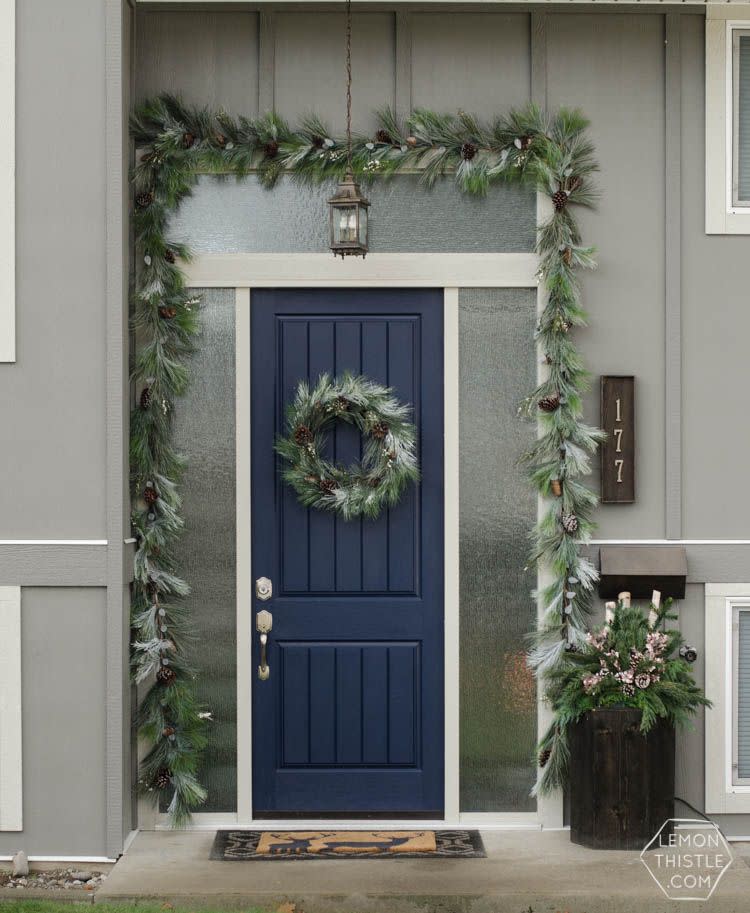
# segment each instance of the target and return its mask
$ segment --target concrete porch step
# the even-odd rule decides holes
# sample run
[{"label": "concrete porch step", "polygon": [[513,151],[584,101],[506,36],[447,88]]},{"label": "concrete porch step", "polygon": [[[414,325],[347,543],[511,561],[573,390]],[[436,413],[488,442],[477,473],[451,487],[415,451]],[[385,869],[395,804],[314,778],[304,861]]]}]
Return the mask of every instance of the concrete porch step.
[{"label": "concrete porch step", "polygon": [[[183,907],[228,910],[255,908],[276,912],[282,904],[294,904],[295,913],[530,913],[646,913],[685,909],[685,902],[665,899],[635,852],[593,851],[570,844],[568,832],[510,831],[484,831],[482,835],[487,853],[486,859],[330,860],[231,862],[208,860],[215,832],[145,832],[138,835],[95,896],[95,903],[160,901]],[[733,844],[734,862],[719,884],[711,900],[700,907],[712,913],[747,913],[750,909],[750,844]]]}]

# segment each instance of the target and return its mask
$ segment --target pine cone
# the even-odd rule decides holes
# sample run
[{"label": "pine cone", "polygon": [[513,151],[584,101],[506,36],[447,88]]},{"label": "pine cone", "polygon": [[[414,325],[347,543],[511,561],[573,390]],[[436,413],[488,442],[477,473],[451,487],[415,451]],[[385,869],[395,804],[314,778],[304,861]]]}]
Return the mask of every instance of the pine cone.
[{"label": "pine cone", "polygon": [[160,768],[155,775],[153,783],[154,788],[161,790],[168,788],[172,779],[172,771],[167,768]]},{"label": "pine cone", "polygon": [[349,411],[351,404],[349,400],[342,396],[338,396],[335,402],[335,406],[336,410],[342,412]]},{"label": "pine cone", "polygon": [[572,255],[573,253],[571,247],[566,247],[562,253],[562,258],[566,265],[570,264],[572,260]]},{"label": "pine cone", "polygon": [[176,679],[176,673],[170,666],[163,666],[156,672],[156,679],[160,684],[169,685]]},{"label": "pine cone", "polygon": [[406,139],[406,145],[412,147],[416,147],[416,146],[418,142],[417,138],[413,136],[408,136]]},{"label": "pine cone", "polygon": [[558,211],[565,209],[568,201],[568,195],[563,189],[558,189],[551,197],[555,210]]},{"label": "pine cone", "polygon": [[583,182],[582,178],[579,176],[575,176],[569,180],[568,184],[569,192],[574,192],[582,186]]},{"label": "pine cone", "polygon": [[223,134],[218,133],[213,137],[216,143],[220,148],[224,148],[226,146],[227,140]]},{"label": "pine cone", "polygon": [[562,483],[560,479],[553,479],[550,483],[550,491],[554,497],[562,497]]},{"label": "pine cone", "polygon": [[184,149],[189,149],[195,144],[196,138],[194,134],[190,132],[184,132],[182,139],[182,144]]},{"label": "pine cone", "polygon": [[531,145],[532,137],[528,135],[523,135],[525,136],[519,137],[520,145],[519,147],[522,151],[527,149]]},{"label": "pine cone", "polygon": [[554,393],[543,397],[538,402],[538,407],[543,411],[552,413],[560,406],[560,399],[559,394]]},{"label": "pine cone", "polygon": [[385,438],[389,431],[389,425],[383,421],[377,421],[372,427],[371,432],[373,436],[377,439],[381,440]]},{"label": "pine cone", "polygon": [[539,768],[544,768],[548,762],[551,756],[551,749],[548,747],[546,747],[539,752],[538,760]]},{"label": "pine cone", "polygon": [[264,147],[264,153],[265,157],[272,159],[278,155],[279,149],[279,145],[277,141],[272,140],[265,143]]},{"label": "pine cone", "polygon": [[160,306],[159,309],[159,315],[164,319],[173,319],[177,314],[177,309],[173,306]]},{"label": "pine cone", "polygon": [[324,138],[315,134],[311,139],[311,144],[314,148],[319,149],[323,147],[324,142]]},{"label": "pine cone", "polygon": [[175,735],[176,729],[172,726],[168,726],[163,729],[162,734],[164,737],[168,738]]},{"label": "pine cone", "polygon": [[320,479],[319,486],[322,492],[329,494],[333,493],[339,486],[337,481],[330,479]]},{"label": "pine cone", "polygon": [[143,497],[145,501],[148,505],[154,504],[158,499],[159,495],[155,488],[151,486],[147,486],[143,492]]},{"label": "pine cone", "polygon": [[387,131],[383,129],[379,129],[376,133],[375,138],[378,143],[393,145],[393,141],[391,135]]},{"label": "pine cone", "polygon": [[166,248],[164,255],[164,260],[171,264],[174,264],[176,260],[176,256],[173,250]]},{"label": "pine cone", "polygon": [[150,408],[152,400],[152,395],[150,387],[146,386],[142,391],[140,397],[140,409],[146,410]]},{"label": "pine cone", "polygon": [[579,521],[575,514],[571,512],[561,514],[561,524],[566,532],[572,534],[578,531]]},{"label": "pine cone", "polygon": [[478,147],[473,143],[465,141],[461,147],[460,155],[466,161],[471,161],[476,155],[478,151]]},{"label": "pine cone", "polygon": [[310,428],[304,425],[300,425],[295,429],[294,436],[295,442],[300,446],[304,446],[313,442],[313,434]]},{"label": "pine cone", "polygon": [[376,488],[380,485],[381,479],[378,477],[374,477],[368,480],[368,484],[370,488]]},{"label": "pine cone", "polygon": [[148,208],[152,203],[154,199],[154,192],[150,190],[137,194],[135,200],[137,206],[142,209]]}]

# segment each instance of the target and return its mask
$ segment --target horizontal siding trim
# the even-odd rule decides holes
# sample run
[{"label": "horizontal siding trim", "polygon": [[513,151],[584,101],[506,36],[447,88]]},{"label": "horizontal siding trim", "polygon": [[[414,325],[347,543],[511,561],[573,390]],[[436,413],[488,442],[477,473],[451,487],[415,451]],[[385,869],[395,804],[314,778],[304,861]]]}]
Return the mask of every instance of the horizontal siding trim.
[{"label": "horizontal siding trim", "polygon": [[22,802],[22,696],[21,667],[21,591],[19,586],[2,586],[0,590],[0,831],[21,831],[23,827]]},{"label": "horizontal siding trim", "polygon": [[[73,586],[88,587],[107,586],[107,540],[0,540],[0,580],[13,580],[18,586],[41,586],[62,587]],[[124,584],[129,583],[132,579],[134,543],[130,541],[123,543],[127,575]]]}]

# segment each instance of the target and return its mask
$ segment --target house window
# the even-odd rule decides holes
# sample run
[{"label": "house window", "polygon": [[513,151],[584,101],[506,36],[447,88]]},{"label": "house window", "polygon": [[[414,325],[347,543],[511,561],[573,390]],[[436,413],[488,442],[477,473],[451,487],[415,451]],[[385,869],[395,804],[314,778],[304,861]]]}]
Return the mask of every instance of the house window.
[{"label": "house window", "polygon": [[733,139],[732,172],[732,201],[734,206],[750,207],[750,29],[732,29],[732,135]]},{"label": "house window", "polygon": [[706,584],[705,613],[705,691],[713,706],[707,710],[705,719],[706,813],[711,814],[750,812],[750,584]]},{"label": "house window", "polygon": [[750,605],[735,605],[733,613],[732,662],[733,669],[732,680],[735,686],[732,713],[733,742],[732,763],[732,782],[736,785],[750,785]]},{"label": "house window", "polygon": [[724,5],[708,8],[706,25],[706,232],[710,234],[750,234],[750,20],[735,21],[729,18],[730,8]]}]

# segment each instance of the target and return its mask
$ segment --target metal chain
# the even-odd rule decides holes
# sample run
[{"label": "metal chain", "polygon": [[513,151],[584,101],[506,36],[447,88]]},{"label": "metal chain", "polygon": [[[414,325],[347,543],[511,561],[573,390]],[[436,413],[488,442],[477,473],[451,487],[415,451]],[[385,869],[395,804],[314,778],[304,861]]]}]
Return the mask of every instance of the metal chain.
[{"label": "metal chain", "polygon": [[352,148],[351,125],[351,117],[352,95],[351,90],[352,82],[351,49],[352,20],[351,9],[351,0],[347,0],[346,5],[346,63],[347,85],[347,162],[349,171],[352,171]]}]

